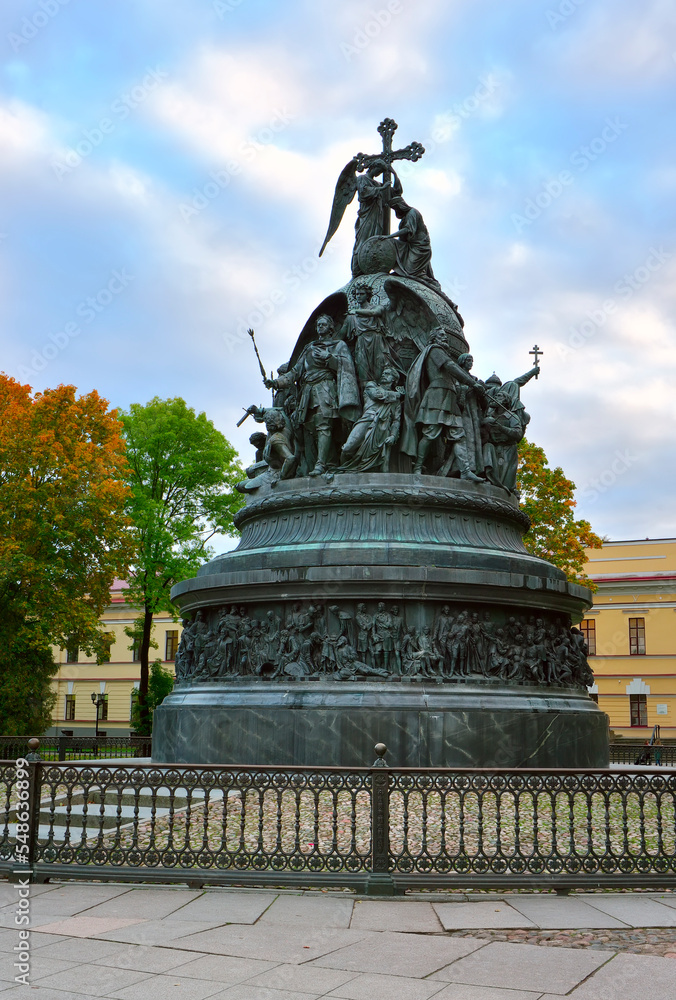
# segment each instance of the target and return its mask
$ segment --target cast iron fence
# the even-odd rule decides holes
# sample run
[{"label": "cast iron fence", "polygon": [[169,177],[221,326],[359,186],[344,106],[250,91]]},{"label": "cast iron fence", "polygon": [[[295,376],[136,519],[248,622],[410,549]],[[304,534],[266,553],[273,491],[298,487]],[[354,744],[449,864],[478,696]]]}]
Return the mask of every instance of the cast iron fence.
[{"label": "cast iron fence", "polygon": [[672,743],[664,743],[660,746],[646,746],[644,742],[627,740],[622,742],[611,743],[609,747],[611,763],[621,763],[634,764],[647,758],[650,764],[658,764],[672,766],[676,765],[676,746]]},{"label": "cast iron fence", "polygon": [[[56,736],[40,738],[40,752],[43,760],[60,761],[91,759],[124,758],[142,758],[151,756],[151,737],[116,737]],[[28,737],[22,736],[0,736],[0,758],[15,759],[26,753]]]},{"label": "cast iron fence", "polygon": [[676,883],[676,773],[656,768],[617,772],[602,770],[423,769],[389,768],[384,763],[385,747],[378,745],[379,760],[370,768],[67,764],[37,760],[0,763],[0,872],[29,874],[36,882],[55,877],[233,885],[349,886],[361,892],[389,894],[419,888],[512,888],[673,887]]}]

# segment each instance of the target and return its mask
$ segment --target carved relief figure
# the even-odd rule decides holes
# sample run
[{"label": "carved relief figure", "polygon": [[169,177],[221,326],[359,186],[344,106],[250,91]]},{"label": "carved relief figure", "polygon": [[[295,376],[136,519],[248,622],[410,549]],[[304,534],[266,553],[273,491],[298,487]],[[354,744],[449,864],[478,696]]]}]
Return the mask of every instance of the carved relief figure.
[{"label": "carved relief figure", "polygon": [[[409,676],[438,681],[469,677],[499,677],[503,682],[547,686],[590,686],[593,682],[582,632],[567,626],[565,620],[553,621],[534,616],[512,615],[501,625],[495,625],[489,613],[462,609],[455,618],[448,604],[443,606],[432,625],[406,626],[397,605],[388,610],[382,601],[372,616],[364,603],[358,604],[354,618],[348,607],[295,603],[289,611],[285,629],[281,628],[281,617],[268,608],[263,618],[252,617],[245,607],[224,609],[208,623],[200,610],[192,621],[186,620],[176,660],[176,670],[179,683],[245,677],[273,680],[279,677],[302,679],[322,674],[344,680],[359,675],[376,677]],[[325,622],[328,611],[338,620],[339,632],[331,634]],[[353,628],[356,632],[356,647],[352,640]]]},{"label": "carved relief figure", "polygon": [[372,664],[371,637],[371,632],[373,624],[373,618],[367,614],[365,604],[361,603],[357,605],[357,610],[355,618],[358,630],[357,637],[357,644],[356,648],[359,656],[370,664]]},{"label": "carved relief figure", "polygon": [[377,608],[377,612],[373,618],[372,633],[373,648],[375,664],[388,672],[390,657],[394,647],[393,634],[394,623],[384,603],[380,602]]}]

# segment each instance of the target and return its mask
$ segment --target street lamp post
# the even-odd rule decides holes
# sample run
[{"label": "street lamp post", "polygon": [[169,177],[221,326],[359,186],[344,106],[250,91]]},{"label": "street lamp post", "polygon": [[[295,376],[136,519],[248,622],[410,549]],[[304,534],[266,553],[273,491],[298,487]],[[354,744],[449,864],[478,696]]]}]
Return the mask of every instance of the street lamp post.
[{"label": "street lamp post", "polygon": [[95,734],[96,740],[98,740],[100,708],[105,702],[105,695],[101,693],[98,695],[92,692],[91,695],[91,699],[96,708],[96,719]]}]

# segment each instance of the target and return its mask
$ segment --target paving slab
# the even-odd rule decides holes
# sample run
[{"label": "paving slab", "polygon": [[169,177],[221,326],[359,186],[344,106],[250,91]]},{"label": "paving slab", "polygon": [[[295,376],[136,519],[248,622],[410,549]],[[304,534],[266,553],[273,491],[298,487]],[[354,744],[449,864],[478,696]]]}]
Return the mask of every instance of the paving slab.
[{"label": "paving slab", "polygon": [[195,958],[195,953],[191,951],[192,961],[180,967],[180,976],[214,981],[224,985],[234,985],[266,972],[276,967],[276,963],[263,961],[257,959],[215,955],[206,955]]},{"label": "paving slab", "polygon": [[[0,881],[0,909],[4,908],[16,902],[18,898],[18,891],[19,887],[18,883],[12,883],[5,881]],[[31,899],[53,890],[54,886],[49,884],[41,885],[31,884],[30,889],[30,897]]]},{"label": "paving slab", "polygon": [[112,991],[150,979],[148,975],[129,970],[106,969],[98,966],[93,974],[90,970],[83,971],[82,967],[78,966],[41,979],[39,986],[56,990],[60,990],[66,993],[82,991],[83,986],[86,990],[86,994],[96,997],[108,996]]},{"label": "paving slab", "polygon": [[129,917],[124,918],[79,916],[73,916],[41,925],[40,930],[44,933],[52,933],[67,936],[86,938],[128,927],[140,923],[138,919]]},{"label": "paving slab", "polygon": [[93,916],[124,917],[132,915],[138,918],[155,920],[160,919],[183,908],[201,895],[199,891],[149,888],[150,889],[133,889],[123,895],[104,902],[87,911]]},{"label": "paving slab", "polygon": [[350,927],[357,929],[364,929],[376,931],[391,931],[425,933],[439,933],[442,927],[431,903],[421,902],[359,901],[355,904]]},{"label": "paving slab", "polygon": [[434,1000],[538,1000],[541,996],[540,992],[535,992],[496,988],[454,984],[450,984],[434,995]]},{"label": "paving slab", "polygon": [[211,921],[215,927],[227,923],[253,924],[265,913],[277,897],[277,893],[261,893],[215,890],[203,894],[172,914],[168,914],[168,919]]},{"label": "paving slab", "polygon": [[319,966],[358,972],[400,976],[412,978],[421,978],[439,970],[455,960],[467,955],[486,944],[486,942],[469,938],[448,938],[441,936],[428,936],[391,932],[384,932],[380,934],[371,934],[367,940],[341,949],[323,957],[314,963]]},{"label": "paving slab", "polygon": [[0,928],[0,953],[11,952],[18,939],[17,934],[18,928],[4,928]]},{"label": "paving slab", "polygon": [[318,996],[315,994],[292,992],[284,990],[280,991],[257,986],[252,986],[247,984],[243,984],[228,989],[224,992],[218,995],[218,1000],[318,1000]]},{"label": "paving slab", "polygon": [[38,912],[70,914],[89,909],[97,905],[128,894],[130,887],[111,884],[72,884],[58,884],[50,887],[50,891],[35,894],[31,893],[31,909]]},{"label": "paving slab", "polygon": [[507,903],[499,902],[480,902],[439,903],[431,904],[445,930],[472,929],[531,928],[536,926],[530,919]]},{"label": "paving slab", "polygon": [[635,894],[631,895],[625,894],[603,895],[597,894],[584,899],[587,904],[635,928],[664,927],[676,927],[676,908],[664,905],[658,901]]},{"label": "paving slab", "polygon": [[426,1000],[439,992],[440,984],[433,981],[386,975],[362,974],[334,990],[328,995],[349,1000],[394,1000]]},{"label": "paving slab", "polygon": [[141,972],[157,974],[169,972],[194,960],[195,956],[193,952],[180,951],[170,948],[164,948],[142,945],[131,945],[116,945],[114,951],[98,959],[89,959],[90,964],[123,969],[129,969]]},{"label": "paving slab", "polygon": [[50,988],[46,988],[36,984],[32,986],[18,986],[12,989],[11,986],[3,995],[3,1000],[23,1000],[67,1000],[91,1000],[92,994],[75,993],[71,991],[65,993],[61,990]]},{"label": "paving slab", "polygon": [[[49,933],[42,933],[39,928],[31,927],[31,950],[34,951],[57,942],[69,940],[67,937]],[[15,941],[16,944],[16,936]]]},{"label": "paving slab", "polygon": [[[45,914],[39,915],[35,913],[31,912],[31,919],[30,923],[31,929],[36,929],[39,927],[53,922],[61,917],[65,917],[67,915],[53,914]],[[15,909],[0,914],[0,928],[16,930],[17,926],[15,922]]]},{"label": "paving slab", "polygon": [[[102,939],[128,944],[172,946],[184,935],[189,935],[213,929],[214,923],[201,921],[166,920],[144,921],[103,932],[98,936]],[[177,948],[183,948],[181,944],[176,944]]]},{"label": "paving slab", "polygon": [[[645,996],[652,1000],[673,1000],[676,995],[676,960],[651,956],[627,954],[619,954],[570,994],[571,1000],[634,1000],[638,997]],[[561,1000],[548,994],[543,1000]]]},{"label": "paving slab", "polygon": [[251,926],[233,924],[178,939],[174,943],[175,947],[244,958],[256,958],[266,961],[291,964],[303,963],[361,941],[366,937],[374,937],[367,932],[337,928],[305,927],[280,927],[276,925],[261,923]]},{"label": "paving slab", "polygon": [[159,975],[138,983],[111,991],[108,996],[117,1000],[165,1000],[169,997],[179,1000],[205,1000],[218,994],[223,995],[223,984],[194,979],[185,979],[178,976],[169,976]]},{"label": "paving slab", "polygon": [[[72,962],[89,963],[95,963],[102,958],[124,950],[125,946],[120,944],[91,938],[86,939],[78,938],[56,937],[53,940],[39,948],[40,954],[50,958]],[[31,952],[34,948],[37,935],[31,934]]]},{"label": "paving slab", "polygon": [[354,979],[357,973],[321,968],[314,964],[310,965],[279,965],[268,971],[247,980],[248,985],[264,987],[277,990],[283,990],[322,995],[343,985],[349,981]]},{"label": "paving slab", "polygon": [[529,919],[539,928],[546,929],[605,928],[627,928],[628,925],[577,898],[548,896],[543,895],[535,896],[519,895],[510,900],[510,905]]},{"label": "paving slab", "polygon": [[349,928],[355,903],[351,899],[333,898],[293,895],[280,895],[260,917],[261,923],[270,923],[289,926],[308,925],[342,928]]},{"label": "paving slab", "polygon": [[431,978],[456,983],[528,991],[537,991],[564,994],[571,990],[614,955],[614,951],[594,951],[501,942],[494,942],[436,973]]},{"label": "paving slab", "polygon": [[[30,978],[31,982],[50,975],[76,967],[76,963],[39,957],[37,953],[30,956]],[[0,981],[15,985],[15,978],[20,972],[14,965],[18,961],[17,954],[0,956]]]},{"label": "paving slab", "polygon": [[676,907],[676,893],[665,893],[663,894],[655,895],[651,897],[665,905],[672,907]]}]

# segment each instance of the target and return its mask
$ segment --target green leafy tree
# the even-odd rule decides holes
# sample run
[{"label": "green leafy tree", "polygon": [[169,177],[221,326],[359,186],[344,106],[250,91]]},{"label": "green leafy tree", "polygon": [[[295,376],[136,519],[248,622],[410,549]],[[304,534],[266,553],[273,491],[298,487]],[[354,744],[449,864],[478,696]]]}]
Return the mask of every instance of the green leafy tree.
[{"label": "green leafy tree", "polygon": [[0,608],[0,726],[3,735],[40,735],[50,726],[55,697],[51,684],[52,679],[58,668],[53,658],[50,648],[45,646],[21,616],[6,605]]},{"label": "green leafy tree", "polygon": [[519,446],[519,463],[517,475],[517,486],[521,495],[521,507],[531,520],[531,527],[525,536],[524,542],[529,552],[551,562],[563,570],[570,581],[588,586],[594,591],[597,587],[583,571],[587,560],[585,548],[600,548],[604,540],[594,533],[588,521],[574,518],[575,498],[575,484],[567,478],[560,467],[551,469],[543,449],[523,439]]},{"label": "green leafy tree", "polygon": [[141,719],[138,697],[134,696],[131,717],[131,727],[139,735],[149,735],[152,731],[152,719],[155,708],[159,706],[167,695],[172,691],[174,683],[174,676],[171,671],[164,668],[161,660],[157,659],[150,666],[147,703],[148,717],[145,721]]},{"label": "green leafy tree", "polygon": [[233,448],[203,412],[198,415],[180,398],[162,400],[156,397],[146,405],[134,404],[122,414],[131,492],[128,508],[138,555],[129,576],[128,602],[142,610],[136,630],[139,638],[140,680],[138,695],[140,732],[148,731],[150,725],[149,696],[149,651],[151,647],[153,616],[162,611],[178,614],[170,599],[170,591],[174,584],[195,574],[200,565],[213,554],[207,543],[216,533],[235,535],[233,517],[244,501],[233,488],[244,476]]}]

